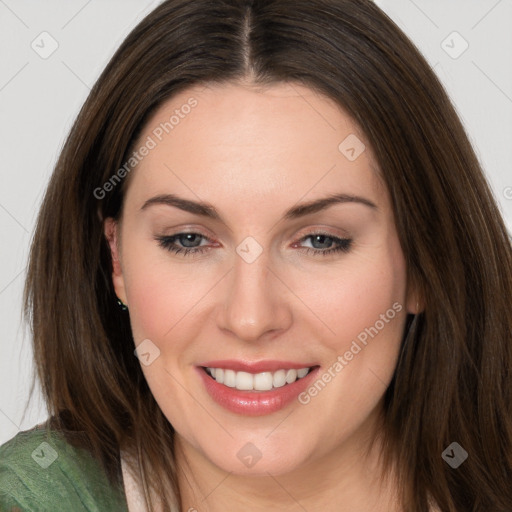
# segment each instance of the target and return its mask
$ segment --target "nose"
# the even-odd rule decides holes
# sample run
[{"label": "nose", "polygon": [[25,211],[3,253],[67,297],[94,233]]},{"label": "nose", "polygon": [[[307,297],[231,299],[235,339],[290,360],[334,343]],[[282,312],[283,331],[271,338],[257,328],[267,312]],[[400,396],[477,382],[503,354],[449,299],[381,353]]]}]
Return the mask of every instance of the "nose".
[{"label": "nose", "polygon": [[217,323],[220,329],[230,332],[234,336],[243,341],[252,342],[275,336],[280,332],[284,332],[290,327],[292,320],[291,306],[289,302],[291,294],[285,285],[281,276],[277,277],[278,272],[272,269],[269,264],[268,252],[264,251],[259,257],[250,264],[236,254],[233,268],[226,277],[227,282],[223,291],[225,298],[220,306],[220,311],[217,317]]}]

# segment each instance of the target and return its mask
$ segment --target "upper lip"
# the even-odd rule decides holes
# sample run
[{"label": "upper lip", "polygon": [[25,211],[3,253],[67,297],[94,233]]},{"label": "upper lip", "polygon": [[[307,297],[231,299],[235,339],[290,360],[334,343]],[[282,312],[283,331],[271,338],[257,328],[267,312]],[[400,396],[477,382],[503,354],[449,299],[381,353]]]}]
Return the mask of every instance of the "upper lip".
[{"label": "upper lip", "polygon": [[242,371],[255,374],[265,372],[274,372],[281,369],[295,369],[310,368],[317,365],[313,363],[305,363],[289,361],[271,360],[252,361],[232,360],[214,360],[202,363],[197,366],[216,368],[229,369],[235,371]]}]

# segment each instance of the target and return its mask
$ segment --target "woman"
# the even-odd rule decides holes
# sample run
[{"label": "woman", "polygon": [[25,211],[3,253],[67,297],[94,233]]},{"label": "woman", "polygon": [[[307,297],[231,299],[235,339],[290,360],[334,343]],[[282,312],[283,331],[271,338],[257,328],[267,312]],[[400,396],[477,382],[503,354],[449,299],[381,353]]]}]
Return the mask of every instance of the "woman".
[{"label": "woman", "polygon": [[125,40],[94,87],[73,128],[49,184],[37,224],[26,285],[25,308],[31,321],[38,372],[51,416],[47,424],[19,434],[1,448],[0,485],[3,507],[39,510],[233,510],[511,511],[512,505],[511,343],[512,249],[504,224],[469,141],[442,86],[415,47],[388,17],[369,1],[338,0],[206,1],[169,0],[158,7]]}]

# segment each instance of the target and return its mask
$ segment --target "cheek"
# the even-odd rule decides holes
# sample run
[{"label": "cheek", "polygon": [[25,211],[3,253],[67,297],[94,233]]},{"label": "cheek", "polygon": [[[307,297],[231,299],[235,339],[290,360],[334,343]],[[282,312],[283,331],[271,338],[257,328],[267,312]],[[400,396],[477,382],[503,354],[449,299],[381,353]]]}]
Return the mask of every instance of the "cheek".
[{"label": "cheek", "polygon": [[[337,353],[347,351],[351,341],[377,324],[379,331],[400,333],[400,321],[389,322],[381,329],[381,315],[385,315],[385,320],[394,314],[393,304],[398,303],[405,311],[405,262],[397,240],[391,241],[362,255],[355,254],[338,265],[319,265],[300,272],[292,265],[279,270],[290,287],[309,310],[295,317],[298,323],[316,323],[325,333],[322,343]],[[158,340],[173,339],[172,346],[179,350],[179,339],[173,336],[186,324],[192,330],[200,325],[200,314],[215,298],[214,286],[222,272],[218,266],[187,262],[186,257],[181,261],[145,241],[128,244],[126,252],[129,256],[123,268],[134,336],[136,344],[146,338]],[[302,310],[300,304],[291,302],[288,307]]]},{"label": "cheek", "polygon": [[127,243],[126,250],[127,256],[123,270],[130,313],[130,321],[136,345],[146,338],[152,340],[161,350],[162,361],[166,361],[166,367],[172,367],[179,358],[187,354],[186,348],[196,329],[200,329],[201,323],[198,318],[208,303],[208,292],[218,280],[218,274],[213,275],[212,269],[196,264],[180,260],[148,242],[144,240],[137,243]]},{"label": "cheek", "polygon": [[165,331],[172,327],[174,307],[178,301],[178,294],[170,295],[169,290],[173,286],[160,273],[158,267],[141,258],[131,264],[127,273],[127,294],[130,307],[130,316],[135,342],[139,342],[141,338],[160,339]]},{"label": "cheek", "polygon": [[181,370],[190,360],[190,340],[196,339],[202,324],[198,317],[204,307],[204,298],[212,285],[207,282],[208,276],[202,276],[192,264],[173,263],[168,254],[162,250],[152,248],[147,242],[143,251],[139,249],[145,245],[141,242],[136,244],[127,245],[126,254],[131,256],[126,258],[124,270],[132,331],[136,346],[148,338],[157,348],[158,356],[147,365],[140,364],[144,375],[155,399],[175,428],[187,431],[189,422],[193,421],[194,415],[200,415],[201,411],[194,409],[195,402],[190,403],[190,395],[183,392],[183,377]]},{"label": "cheek", "polygon": [[332,267],[326,272],[316,275],[314,281],[308,280],[296,281],[295,286],[298,296],[302,297],[311,310],[321,321],[326,334],[323,338],[331,353],[332,358],[350,349],[353,340],[359,339],[363,341],[373,338],[377,330],[380,339],[389,345],[399,341],[403,326],[402,320],[405,312],[406,286],[406,278],[405,263],[402,252],[396,243],[391,243],[361,256],[356,254],[336,268]]},{"label": "cheek", "polygon": [[317,423],[309,422],[307,418],[324,418],[325,436],[339,440],[352,435],[378,406],[395,370],[406,316],[405,298],[406,290],[405,262],[401,251],[395,244],[374,252],[375,256],[362,259],[350,267],[350,271],[338,273],[335,279],[324,279],[323,292],[310,297],[317,305],[317,312],[334,333],[323,337],[323,346],[327,349],[323,367],[316,381],[299,396],[299,402],[304,406],[305,428],[311,436],[317,435],[319,427]]}]

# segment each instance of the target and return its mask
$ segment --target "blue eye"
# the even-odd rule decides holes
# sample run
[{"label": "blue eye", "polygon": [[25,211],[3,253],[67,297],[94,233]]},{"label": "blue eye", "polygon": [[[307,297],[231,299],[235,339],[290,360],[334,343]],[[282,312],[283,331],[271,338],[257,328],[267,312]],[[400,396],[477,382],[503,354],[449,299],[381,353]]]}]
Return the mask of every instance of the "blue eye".
[{"label": "blue eye", "polygon": [[[184,232],[169,236],[159,236],[155,237],[161,247],[175,254],[181,254],[184,256],[191,254],[197,254],[206,252],[211,247],[199,245],[203,239],[212,242],[208,238],[198,233],[188,232]],[[344,239],[332,236],[322,233],[310,234],[302,238],[299,242],[302,242],[308,239],[312,239],[312,244],[318,244],[325,247],[316,248],[312,248],[306,247],[302,249],[309,254],[326,256],[335,253],[347,253],[351,249],[352,239]],[[335,244],[333,248],[331,244]],[[328,249],[326,245],[330,246]]]},{"label": "blue eye", "polygon": [[312,238],[312,244],[317,243],[322,246],[335,244],[334,247],[327,248],[323,250],[315,248],[304,248],[308,254],[319,255],[324,256],[335,253],[347,253],[351,249],[352,241],[351,239],[344,239],[321,233],[317,233],[308,235],[302,238],[301,242]]},{"label": "blue eye", "polygon": [[[195,245],[195,242],[202,239],[209,240],[199,233],[185,232],[170,236],[166,236],[156,237],[156,239],[159,243],[160,246],[167,250],[176,254],[183,253],[183,255],[199,253],[205,252],[208,248]],[[182,247],[176,245],[176,241],[179,241]]]}]

